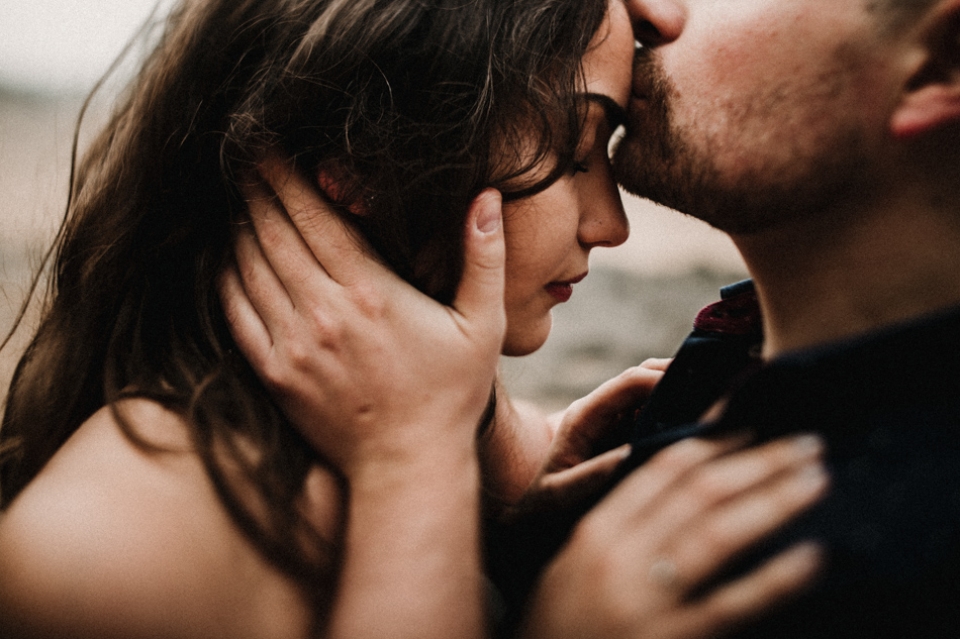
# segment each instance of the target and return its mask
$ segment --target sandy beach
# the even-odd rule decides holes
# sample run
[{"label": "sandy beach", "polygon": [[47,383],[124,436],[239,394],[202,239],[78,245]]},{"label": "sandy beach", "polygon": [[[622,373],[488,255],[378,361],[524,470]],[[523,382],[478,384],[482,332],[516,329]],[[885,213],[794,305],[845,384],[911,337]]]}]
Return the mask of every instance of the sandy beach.
[{"label": "sandy beach", "polygon": [[[593,251],[590,276],[577,286],[572,300],[554,310],[554,330],[546,346],[532,356],[520,359],[504,358],[504,380],[515,394],[555,406],[564,405],[619,371],[650,356],[668,356],[688,331],[695,310],[715,299],[718,286],[746,277],[744,267],[731,243],[723,234],[676,212],[630,196],[624,198],[631,225],[631,238],[621,247]],[[77,97],[59,98],[10,92],[0,88],[0,329],[5,335],[25,295],[27,283],[56,230],[66,198],[72,136],[81,101]],[[0,355],[0,388],[5,389],[28,330],[22,330]],[[95,109],[93,122],[103,110]]]}]

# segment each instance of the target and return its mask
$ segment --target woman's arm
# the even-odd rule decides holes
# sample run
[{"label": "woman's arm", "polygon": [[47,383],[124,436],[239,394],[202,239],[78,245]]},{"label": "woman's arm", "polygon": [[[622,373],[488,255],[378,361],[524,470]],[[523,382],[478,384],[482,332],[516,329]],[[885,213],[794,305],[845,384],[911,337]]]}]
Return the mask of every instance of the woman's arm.
[{"label": "woman's arm", "polygon": [[[466,273],[453,307],[445,307],[423,296],[366,255],[355,236],[316,196],[313,189],[275,158],[267,158],[261,168],[278,195],[286,215],[267,193],[250,193],[250,209],[256,233],[242,231],[238,246],[238,270],[227,271],[223,283],[225,307],[239,345],[293,422],[347,477],[348,491],[344,565],[330,625],[331,637],[469,637],[483,635],[483,594],[479,555],[479,478],[475,433],[490,396],[503,334],[503,244],[497,195],[481,197],[471,211],[466,238]],[[310,242],[320,234],[324,243]]]},{"label": "woman's arm", "polygon": [[602,486],[618,465],[629,453],[629,446],[621,446],[599,454],[595,453],[596,444],[630,412],[643,404],[661,378],[670,360],[650,359],[621,373],[562,411],[547,413],[533,403],[513,400],[499,386],[496,420],[480,439],[480,452],[485,486],[490,502],[488,515],[500,519],[508,518],[518,509],[541,506],[563,507],[589,495]]}]

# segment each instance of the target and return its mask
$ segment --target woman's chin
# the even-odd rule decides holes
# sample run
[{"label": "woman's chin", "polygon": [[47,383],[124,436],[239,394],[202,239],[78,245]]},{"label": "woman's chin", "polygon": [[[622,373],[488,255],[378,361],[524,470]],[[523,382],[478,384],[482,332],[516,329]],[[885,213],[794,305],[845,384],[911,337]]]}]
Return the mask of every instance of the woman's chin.
[{"label": "woman's chin", "polygon": [[526,327],[522,330],[511,330],[509,319],[507,329],[501,353],[505,356],[518,357],[529,355],[541,348],[548,338],[552,325],[552,317],[548,314],[544,321],[538,322],[534,327]]}]

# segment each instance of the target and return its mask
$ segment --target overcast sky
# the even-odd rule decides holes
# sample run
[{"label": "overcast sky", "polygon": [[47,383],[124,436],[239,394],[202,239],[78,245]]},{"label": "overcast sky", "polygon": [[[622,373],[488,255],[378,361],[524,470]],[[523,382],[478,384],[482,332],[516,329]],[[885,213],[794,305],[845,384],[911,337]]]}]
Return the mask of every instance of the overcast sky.
[{"label": "overcast sky", "polygon": [[[86,91],[96,82],[157,4],[158,0],[0,0],[0,83],[10,84],[29,89],[52,91]],[[159,0],[161,8],[170,6],[170,0]]]}]

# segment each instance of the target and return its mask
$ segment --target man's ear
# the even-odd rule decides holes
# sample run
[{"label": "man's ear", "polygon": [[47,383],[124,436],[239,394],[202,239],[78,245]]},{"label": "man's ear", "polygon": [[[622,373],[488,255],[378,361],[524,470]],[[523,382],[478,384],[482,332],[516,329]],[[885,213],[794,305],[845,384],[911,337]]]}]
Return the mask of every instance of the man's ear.
[{"label": "man's ear", "polygon": [[921,19],[918,37],[925,53],[925,62],[910,79],[904,89],[902,97],[891,118],[890,126],[891,132],[896,138],[908,138],[924,134],[953,123],[960,123],[960,0],[943,0],[934,3],[926,16]]}]

